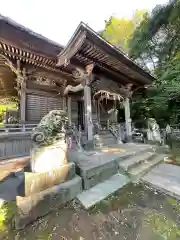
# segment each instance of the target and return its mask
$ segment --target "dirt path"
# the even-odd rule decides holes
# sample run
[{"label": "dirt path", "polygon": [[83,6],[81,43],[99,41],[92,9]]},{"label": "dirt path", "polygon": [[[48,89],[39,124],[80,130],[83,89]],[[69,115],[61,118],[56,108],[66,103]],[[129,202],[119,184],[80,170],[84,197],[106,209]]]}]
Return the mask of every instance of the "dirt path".
[{"label": "dirt path", "polygon": [[30,159],[28,155],[27,157],[17,158],[9,160],[1,161],[0,164],[0,181],[1,181],[5,178],[11,173],[20,171],[29,164],[29,161]]}]

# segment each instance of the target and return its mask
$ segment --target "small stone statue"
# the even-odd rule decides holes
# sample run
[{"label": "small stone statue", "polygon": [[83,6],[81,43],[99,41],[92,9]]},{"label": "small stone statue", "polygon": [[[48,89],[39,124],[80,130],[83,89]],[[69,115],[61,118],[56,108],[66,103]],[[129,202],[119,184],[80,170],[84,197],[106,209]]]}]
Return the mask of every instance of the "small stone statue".
[{"label": "small stone statue", "polygon": [[38,126],[33,129],[31,136],[32,143],[31,158],[31,170],[34,172],[46,172],[50,171],[59,167],[67,162],[67,144],[65,140],[65,136],[67,127],[68,120],[66,112],[62,110],[51,110],[47,115],[43,117]]},{"label": "small stone statue", "polygon": [[65,136],[66,131],[66,127],[68,120],[66,112],[62,110],[52,110],[45,116],[42,119],[38,125],[38,126],[33,129],[31,136],[31,138],[33,145],[44,146],[46,146],[52,144],[56,141],[60,139],[64,136]]},{"label": "small stone statue", "polygon": [[167,145],[171,148],[169,149],[172,149],[172,130],[169,124],[167,124],[166,129],[166,141]]},{"label": "small stone statue", "polygon": [[159,126],[154,118],[149,118],[148,121],[148,128],[147,137],[149,141],[157,142],[161,143],[161,138]]}]

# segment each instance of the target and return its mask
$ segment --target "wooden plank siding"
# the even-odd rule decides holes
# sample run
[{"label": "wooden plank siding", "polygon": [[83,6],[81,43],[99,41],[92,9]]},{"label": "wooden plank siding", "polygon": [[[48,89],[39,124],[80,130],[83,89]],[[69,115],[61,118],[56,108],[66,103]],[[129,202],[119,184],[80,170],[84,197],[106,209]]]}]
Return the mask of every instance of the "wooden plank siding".
[{"label": "wooden plank siding", "polygon": [[31,155],[30,154],[31,145],[30,132],[21,132],[17,133],[1,133],[0,136],[0,161],[7,159],[15,158],[18,157]]},{"label": "wooden plank siding", "polygon": [[29,93],[27,94],[26,111],[26,121],[31,122],[39,122],[49,111],[57,109],[63,109],[63,100],[61,96],[57,97],[57,95],[53,96],[54,95],[47,96],[45,91],[43,96],[43,94],[39,95],[40,94]]},{"label": "wooden plank siding", "polygon": [[77,125],[78,123],[78,103],[76,98],[72,98],[71,107],[71,113],[72,123]]}]

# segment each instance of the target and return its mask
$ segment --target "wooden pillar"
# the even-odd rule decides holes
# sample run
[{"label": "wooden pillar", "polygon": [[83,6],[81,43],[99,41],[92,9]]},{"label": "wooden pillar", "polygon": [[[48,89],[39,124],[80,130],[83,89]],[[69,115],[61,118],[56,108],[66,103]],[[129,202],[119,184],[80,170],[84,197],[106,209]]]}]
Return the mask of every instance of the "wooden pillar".
[{"label": "wooden pillar", "polygon": [[98,100],[96,100],[96,107],[97,117],[97,121],[99,125],[100,123],[100,109]]},{"label": "wooden pillar", "polygon": [[21,123],[25,123],[26,119],[26,82],[25,69],[23,69],[23,80],[21,84],[20,95],[20,121]]},{"label": "wooden pillar", "polygon": [[124,104],[125,112],[125,123],[126,129],[127,141],[131,141],[132,139],[132,131],[131,122],[130,111],[130,107],[129,98],[125,98]]},{"label": "wooden pillar", "polygon": [[[84,101],[85,117],[85,131],[87,138],[88,143],[89,147],[91,144],[93,147],[93,128],[92,117],[92,113],[91,96],[91,88],[86,84],[84,88]],[[88,82],[88,79],[87,80]]]},{"label": "wooden pillar", "polygon": [[66,97],[63,97],[62,100],[62,107],[65,112],[66,110]]},{"label": "wooden pillar", "polygon": [[67,100],[67,109],[68,119],[69,125],[72,125],[72,121],[71,112],[71,97],[68,97]]}]

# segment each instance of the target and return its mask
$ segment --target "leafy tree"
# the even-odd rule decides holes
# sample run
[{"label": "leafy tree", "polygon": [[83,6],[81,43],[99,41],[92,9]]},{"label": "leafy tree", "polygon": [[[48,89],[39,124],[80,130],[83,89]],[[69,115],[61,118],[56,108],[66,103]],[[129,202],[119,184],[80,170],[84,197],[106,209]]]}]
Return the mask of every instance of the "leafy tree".
[{"label": "leafy tree", "polygon": [[104,30],[100,32],[101,35],[112,44],[114,45],[118,48],[123,49],[126,53],[129,50],[128,43],[129,38],[132,36],[134,30],[139,24],[141,22],[146,11],[144,10],[137,10],[133,16],[132,19],[116,18],[118,17],[111,16],[108,21],[105,21],[106,25]]},{"label": "leafy tree", "polygon": [[145,96],[140,96],[134,95],[133,102],[137,110],[136,101],[143,103],[141,108],[144,114],[146,114],[148,109],[149,114],[161,122],[169,121],[172,123],[176,123],[180,121],[180,70],[180,4],[180,0],[173,0],[164,5],[156,6],[153,10],[151,14],[145,14],[143,20],[135,30],[133,35],[129,41],[129,54],[133,60],[134,60],[141,66],[156,76],[157,80],[150,89],[147,89]]},{"label": "leafy tree", "polygon": [[172,57],[176,55],[178,48],[179,50],[180,44],[179,38],[180,36],[180,30],[179,26],[180,22],[180,0],[174,0],[164,5],[159,5],[154,8],[151,14],[146,13],[143,20],[140,24],[135,30],[133,35],[129,41],[129,50],[130,48],[129,54],[131,57],[150,71],[155,71],[156,67],[162,65]]}]

